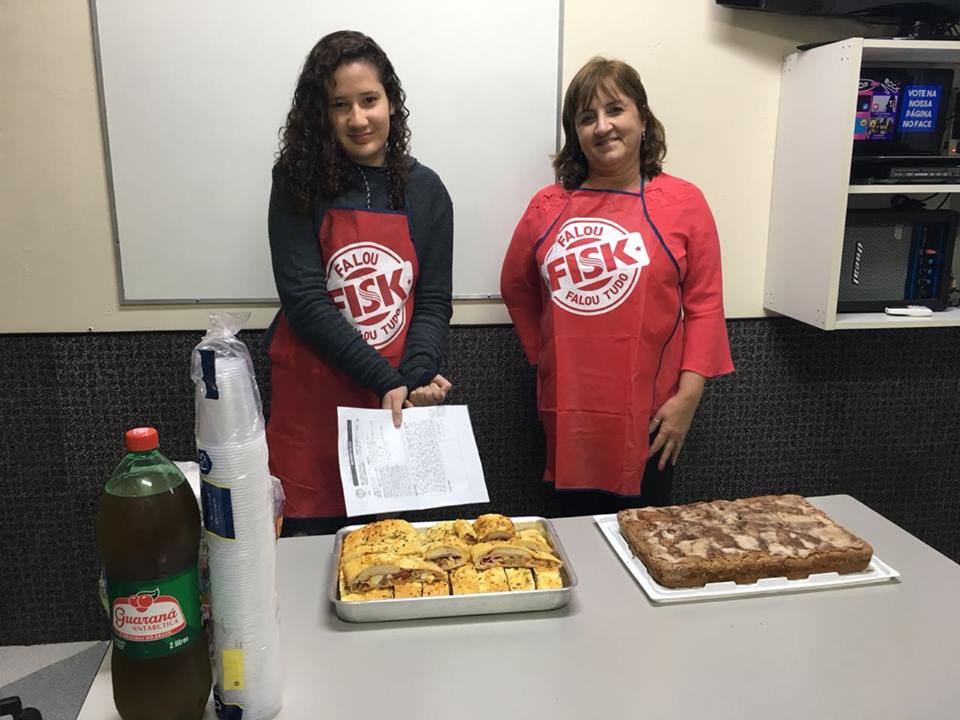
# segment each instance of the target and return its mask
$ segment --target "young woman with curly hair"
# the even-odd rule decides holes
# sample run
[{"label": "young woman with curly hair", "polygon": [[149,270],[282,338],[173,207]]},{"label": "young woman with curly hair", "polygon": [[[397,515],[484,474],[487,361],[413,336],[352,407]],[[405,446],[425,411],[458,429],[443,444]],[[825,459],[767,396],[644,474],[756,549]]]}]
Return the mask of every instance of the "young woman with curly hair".
[{"label": "young woman with curly hair", "polygon": [[268,221],[271,256],[281,307],[268,336],[271,365],[271,409],[267,432],[272,472],[284,483],[288,531],[302,528],[330,533],[346,522],[337,451],[337,406],[372,407],[391,409],[395,425],[400,426],[403,406],[441,404],[451,386],[439,373],[452,310],[451,287],[453,218],[450,198],[437,174],[410,156],[405,93],[388,57],[372,39],[356,31],[339,31],[321,38],[305,61],[281,137],[280,151],[274,169]]},{"label": "young woman with curly hair", "polygon": [[544,479],[555,484],[564,514],[593,514],[649,504],[670,504],[673,469],[705,387],[705,378],[733,371],[723,312],[719,244],[715,224],[704,197],[694,185],[661,171],[666,149],[664,129],[651,110],[643,83],[635,70],[622,61],[594,58],[575,75],[566,93],[561,114],[566,142],[553,163],[558,182],[537,192],[516,228],[502,267],[501,292],[527,356],[538,368],[538,404],[548,448]]}]

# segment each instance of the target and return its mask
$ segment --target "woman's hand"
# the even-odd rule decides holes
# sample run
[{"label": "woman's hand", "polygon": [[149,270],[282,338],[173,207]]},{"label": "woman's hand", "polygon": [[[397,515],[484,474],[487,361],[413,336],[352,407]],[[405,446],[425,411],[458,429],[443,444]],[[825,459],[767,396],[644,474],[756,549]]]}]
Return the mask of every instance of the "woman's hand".
[{"label": "woman's hand", "polygon": [[410,393],[403,407],[408,407],[429,406],[442,404],[453,385],[443,376],[438,374],[433,378],[429,384],[415,389]]},{"label": "woman's hand", "polygon": [[658,433],[650,447],[650,457],[663,448],[658,464],[658,470],[663,470],[668,460],[675,465],[703,393],[705,377],[691,371],[682,371],[677,393],[666,401],[656,412],[650,422],[649,433]]},{"label": "woman's hand", "polygon": [[389,391],[383,396],[381,408],[391,410],[394,427],[400,428],[402,424],[402,410],[408,395],[408,391],[406,386],[400,386]]}]

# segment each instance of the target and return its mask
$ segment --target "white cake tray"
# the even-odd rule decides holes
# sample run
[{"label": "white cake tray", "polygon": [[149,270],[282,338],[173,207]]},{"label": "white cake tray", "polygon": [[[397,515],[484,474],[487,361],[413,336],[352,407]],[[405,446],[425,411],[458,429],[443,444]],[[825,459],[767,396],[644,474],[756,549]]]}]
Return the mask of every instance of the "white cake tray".
[{"label": "white cake tray", "polygon": [[669,588],[661,585],[654,580],[643,563],[634,555],[620,532],[616,514],[594,515],[594,520],[613,550],[653,603],[662,604],[738,598],[750,596],[789,593],[876,584],[894,581],[899,577],[899,573],[874,555],[868,568],[859,572],[844,574],[834,572],[809,575],[807,578],[794,580],[783,577],[764,578],[750,584],[739,585],[732,581],[708,584],[699,588]]}]

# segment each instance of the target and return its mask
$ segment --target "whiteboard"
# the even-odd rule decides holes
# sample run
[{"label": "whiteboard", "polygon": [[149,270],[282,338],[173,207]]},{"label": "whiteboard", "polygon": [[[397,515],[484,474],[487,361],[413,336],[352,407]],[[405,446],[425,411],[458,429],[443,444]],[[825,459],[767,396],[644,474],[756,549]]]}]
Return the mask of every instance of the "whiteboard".
[{"label": "whiteboard", "polygon": [[454,295],[461,298],[498,296],[500,264],[515,225],[535,190],[553,181],[550,156],[557,151],[562,0],[366,0],[362,4],[306,0],[91,0],[108,170],[123,303],[186,302],[259,302],[277,299],[270,263],[267,230],[270,173],[278,146],[278,131],[285,119],[299,72],[307,53],[322,35],[341,29],[357,29],[373,37],[389,55],[407,94],[414,156],[441,175],[454,204]]}]

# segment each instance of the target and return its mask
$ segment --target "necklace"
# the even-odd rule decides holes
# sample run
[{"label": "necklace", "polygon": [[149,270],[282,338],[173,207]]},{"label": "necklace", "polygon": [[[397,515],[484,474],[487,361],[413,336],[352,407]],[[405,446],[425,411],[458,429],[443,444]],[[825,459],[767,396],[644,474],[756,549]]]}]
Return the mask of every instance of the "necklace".
[{"label": "necklace", "polygon": [[[372,199],[371,189],[365,173],[363,169],[359,164],[355,164],[355,166],[359,172],[365,189],[366,197],[366,209],[370,210],[372,206]],[[389,190],[392,178],[389,168],[387,170],[387,176],[388,198],[389,196]]]},{"label": "necklace", "polygon": [[356,165],[361,177],[366,193],[366,209],[369,210],[371,209],[371,192],[369,184],[367,180],[366,175],[363,170],[359,165]]}]

